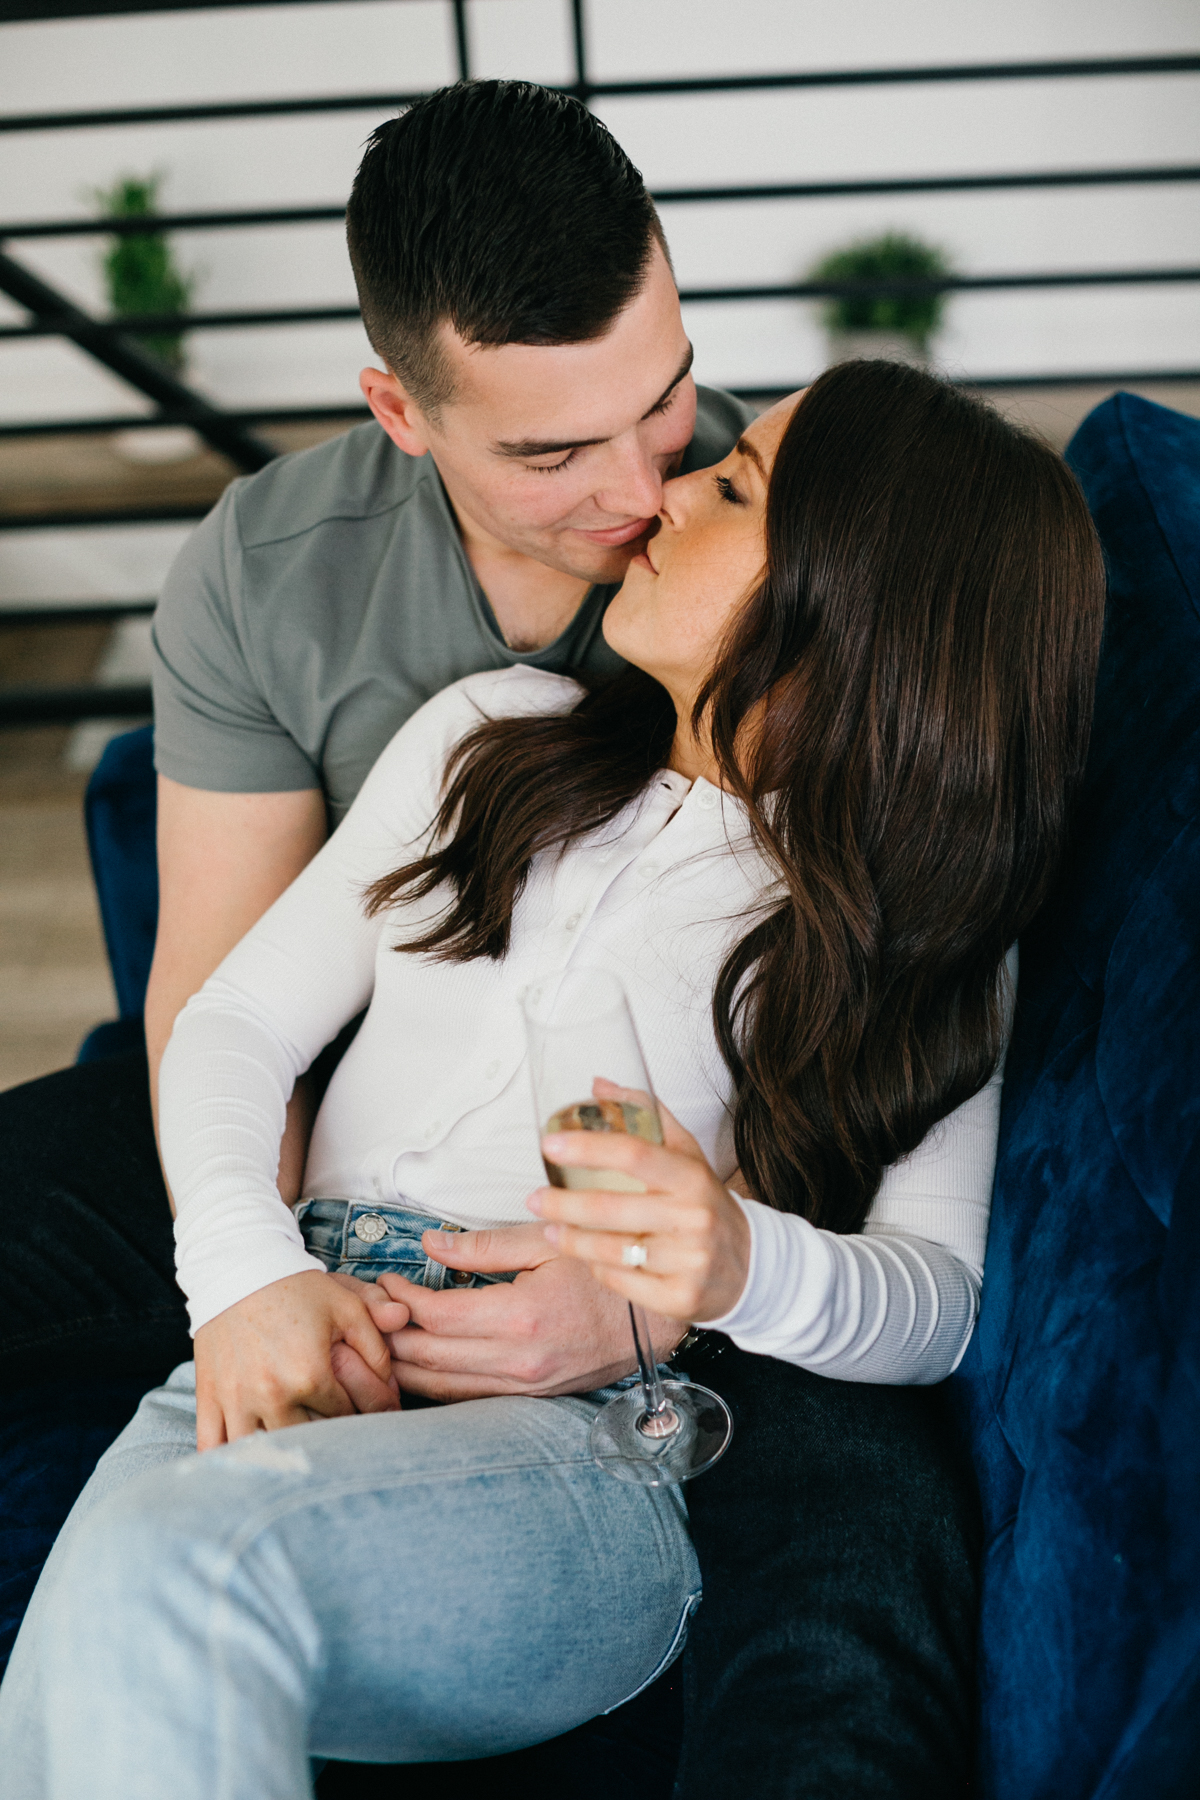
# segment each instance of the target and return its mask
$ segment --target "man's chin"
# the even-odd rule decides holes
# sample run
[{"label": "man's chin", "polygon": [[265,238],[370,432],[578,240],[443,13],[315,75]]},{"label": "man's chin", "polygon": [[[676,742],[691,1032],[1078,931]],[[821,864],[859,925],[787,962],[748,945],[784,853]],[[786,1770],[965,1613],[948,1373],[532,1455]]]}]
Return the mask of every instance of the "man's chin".
[{"label": "man's chin", "polygon": [[569,566],[565,560],[557,565],[564,570],[597,586],[618,585],[623,581],[634,556],[644,548],[646,540],[644,536],[627,544],[611,547],[589,546],[572,555]]}]

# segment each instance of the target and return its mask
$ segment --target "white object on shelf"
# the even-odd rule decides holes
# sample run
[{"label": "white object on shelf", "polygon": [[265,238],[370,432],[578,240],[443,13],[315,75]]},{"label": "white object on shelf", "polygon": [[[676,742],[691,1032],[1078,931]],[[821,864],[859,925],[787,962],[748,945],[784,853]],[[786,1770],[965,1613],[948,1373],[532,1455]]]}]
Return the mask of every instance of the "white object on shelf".
[{"label": "white object on shelf", "polygon": [[124,461],[145,464],[164,464],[187,460],[199,454],[203,448],[203,442],[191,428],[175,426],[161,426],[125,430],[112,435],[110,441],[114,453]]}]

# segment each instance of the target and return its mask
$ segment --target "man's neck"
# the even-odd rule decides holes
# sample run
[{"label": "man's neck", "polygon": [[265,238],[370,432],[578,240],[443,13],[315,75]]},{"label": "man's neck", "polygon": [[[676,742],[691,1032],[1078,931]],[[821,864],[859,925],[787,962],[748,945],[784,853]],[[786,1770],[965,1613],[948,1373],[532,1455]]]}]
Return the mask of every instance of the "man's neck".
[{"label": "man's neck", "polygon": [[535,651],[553,643],[568,627],[590,589],[588,581],[553,569],[531,557],[475,535],[460,521],[464,546],[472,568],[489,603],[506,644],[516,651]]}]

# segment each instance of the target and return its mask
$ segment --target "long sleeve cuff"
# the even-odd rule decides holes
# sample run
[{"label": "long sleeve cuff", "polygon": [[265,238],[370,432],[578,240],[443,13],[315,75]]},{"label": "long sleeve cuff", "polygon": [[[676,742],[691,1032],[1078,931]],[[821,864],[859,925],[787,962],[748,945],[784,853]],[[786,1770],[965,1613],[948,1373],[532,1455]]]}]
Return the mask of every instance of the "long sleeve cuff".
[{"label": "long sleeve cuff", "polygon": [[741,1349],[791,1362],[832,1378],[886,1384],[933,1384],[943,1379],[958,1365],[971,1336],[978,1307],[979,1277],[948,1250],[888,1226],[877,1226],[866,1235],[839,1235],[817,1229],[807,1221],[735,1195],[751,1229],[749,1276],[739,1300],[725,1315],[702,1323],[727,1334]]}]

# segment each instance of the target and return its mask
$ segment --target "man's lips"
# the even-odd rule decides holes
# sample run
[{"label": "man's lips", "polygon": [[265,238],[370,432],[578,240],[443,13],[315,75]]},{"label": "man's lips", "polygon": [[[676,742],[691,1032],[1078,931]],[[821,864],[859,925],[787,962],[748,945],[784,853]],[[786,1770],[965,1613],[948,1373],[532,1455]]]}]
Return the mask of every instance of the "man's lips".
[{"label": "man's lips", "polygon": [[626,525],[605,530],[595,531],[577,529],[579,535],[601,547],[618,547],[629,543],[647,534],[653,522],[651,518],[634,521]]}]

